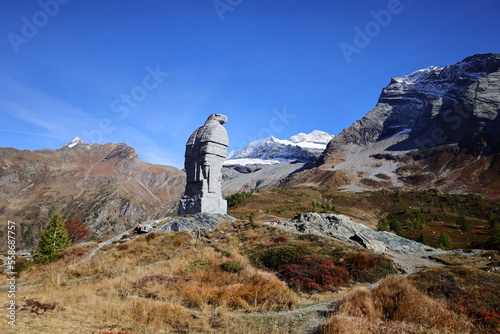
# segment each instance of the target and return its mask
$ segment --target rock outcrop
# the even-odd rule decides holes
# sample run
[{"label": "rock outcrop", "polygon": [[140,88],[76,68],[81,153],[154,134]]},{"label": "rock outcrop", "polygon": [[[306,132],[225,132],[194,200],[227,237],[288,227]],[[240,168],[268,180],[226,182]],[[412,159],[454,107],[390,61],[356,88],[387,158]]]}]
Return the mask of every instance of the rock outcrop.
[{"label": "rock outcrop", "polygon": [[354,222],[348,216],[334,214],[316,213],[309,212],[300,214],[289,220],[280,220],[276,222],[271,222],[267,224],[288,230],[288,231],[320,235],[330,237],[361,246],[379,253],[384,253],[388,251],[392,251],[405,254],[414,253],[442,252],[442,251],[402,237],[396,235],[392,233],[376,231],[362,224]]},{"label": "rock outcrop", "polygon": [[448,253],[442,250],[433,248],[411,240],[403,238],[391,233],[375,231],[362,224],[354,222],[349,218],[343,215],[316,213],[302,213],[289,220],[282,220],[275,222],[271,222],[267,224],[293,232],[314,234],[333,238],[372,250],[377,253],[384,254],[391,257],[399,271],[404,274],[410,274],[423,267],[438,266],[436,262],[428,258],[433,255]]}]

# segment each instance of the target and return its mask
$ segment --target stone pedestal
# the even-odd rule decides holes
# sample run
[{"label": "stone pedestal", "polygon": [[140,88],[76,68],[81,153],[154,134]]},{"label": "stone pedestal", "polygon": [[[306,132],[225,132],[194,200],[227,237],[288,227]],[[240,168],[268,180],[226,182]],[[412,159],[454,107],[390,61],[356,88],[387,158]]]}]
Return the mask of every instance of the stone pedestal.
[{"label": "stone pedestal", "polygon": [[183,196],[180,201],[179,214],[183,215],[188,214],[206,213],[223,214],[227,214],[227,201],[223,199],[218,196],[209,195],[203,197],[199,196],[191,197],[187,196]]}]

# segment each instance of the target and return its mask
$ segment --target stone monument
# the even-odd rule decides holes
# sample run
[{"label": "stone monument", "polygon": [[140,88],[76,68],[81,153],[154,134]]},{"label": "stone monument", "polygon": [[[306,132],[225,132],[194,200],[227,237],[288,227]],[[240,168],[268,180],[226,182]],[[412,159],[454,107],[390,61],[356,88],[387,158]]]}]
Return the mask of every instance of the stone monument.
[{"label": "stone monument", "polygon": [[227,214],[227,203],[222,196],[221,184],[222,170],[223,163],[226,157],[228,144],[228,135],[226,130],[223,126],[227,121],[227,116],[215,113],[210,115],[204,125],[195,130],[186,143],[185,160],[185,169],[187,178],[185,192],[180,201],[179,211],[179,215],[203,213]]}]

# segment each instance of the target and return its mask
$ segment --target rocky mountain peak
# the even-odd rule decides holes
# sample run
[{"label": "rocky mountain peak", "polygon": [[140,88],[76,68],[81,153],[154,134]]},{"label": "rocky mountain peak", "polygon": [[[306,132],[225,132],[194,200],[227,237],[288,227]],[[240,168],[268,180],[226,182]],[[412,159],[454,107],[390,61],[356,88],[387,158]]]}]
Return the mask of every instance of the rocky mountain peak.
[{"label": "rocky mountain peak", "polygon": [[356,121],[330,141],[325,151],[316,162],[323,169],[342,176],[334,180],[354,189],[371,189],[379,187],[440,187],[449,191],[464,192],[486,190],[493,196],[498,194],[498,165],[500,151],[500,54],[482,54],[468,57],[458,63],[447,66],[430,66],[404,76],[392,78],[388,86],[383,89],[376,106],[361,119]]},{"label": "rocky mountain peak", "polygon": [[473,82],[489,73],[497,71],[500,65],[500,55],[489,54],[477,55],[469,57],[458,63],[448,66],[430,66],[424,69],[418,70],[408,75],[392,78],[390,83],[382,92],[381,98],[389,98],[395,95],[417,93],[420,95],[424,95],[429,98],[441,98],[448,95],[452,98],[461,93]]},{"label": "rocky mountain peak", "polygon": [[[482,78],[489,77],[498,72],[500,67],[500,54],[484,54],[469,57],[458,63],[448,66],[431,66],[402,77],[392,78],[388,86],[383,89],[376,106],[361,119],[353,123],[350,127],[343,130],[340,135],[333,139],[331,144],[332,148],[349,143],[363,145],[391,137],[400,132],[409,129],[416,133],[418,129],[422,129],[429,126],[428,122],[434,119],[443,117],[445,113],[461,104],[468,89]],[[492,83],[498,81],[493,77],[488,81],[489,89],[493,87]]]},{"label": "rocky mountain peak", "polygon": [[60,148],[66,148],[64,147],[71,148],[72,148],[78,145],[88,145],[87,143],[83,141],[80,137],[76,136],[78,137],[76,137],[68,143],[62,147]]}]

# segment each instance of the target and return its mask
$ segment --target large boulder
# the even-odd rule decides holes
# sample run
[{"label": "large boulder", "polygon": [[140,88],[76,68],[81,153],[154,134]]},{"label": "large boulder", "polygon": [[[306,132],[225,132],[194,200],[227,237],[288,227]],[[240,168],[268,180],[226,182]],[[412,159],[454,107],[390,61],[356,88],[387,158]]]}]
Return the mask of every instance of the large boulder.
[{"label": "large boulder", "polygon": [[396,235],[392,233],[376,231],[362,224],[352,221],[349,217],[342,215],[318,213],[309,212],[300,214],[289,220],[282,220],[275,222],[266,223],[286,230],[294,232],[315,234],[330,237],[361,246],[379,253],[385,253],[389,251],[406,254],[413,253],[441,253],[442,251]]}]

